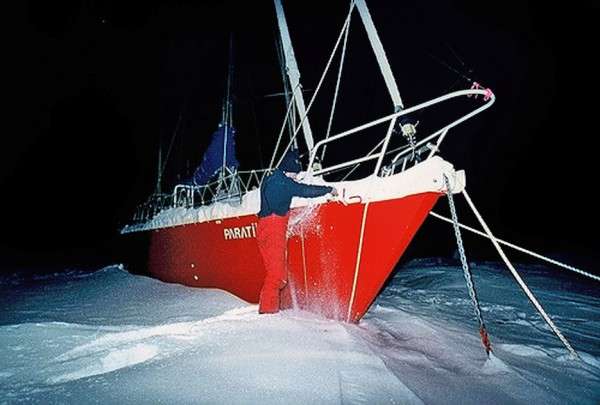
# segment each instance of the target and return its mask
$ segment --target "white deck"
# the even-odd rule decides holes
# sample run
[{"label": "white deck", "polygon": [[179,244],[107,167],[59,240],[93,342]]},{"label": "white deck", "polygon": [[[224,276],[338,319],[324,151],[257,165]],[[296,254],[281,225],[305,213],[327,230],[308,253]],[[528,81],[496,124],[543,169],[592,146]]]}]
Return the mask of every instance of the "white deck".
[{"label": "white deck", "polygon": [[[444,174],[449,178],[453,193],[461,192],[465,186],[465,178],[464,171],[455,171],[452,164],[436,156],[400,173],[386,177],[371,176],[360,180],[326,183],[320,178],[309,178],[301,180],[306,183],[328,185],[335,187],[339,193],[339,197],[334,198],[329,195],[312,199],[296,198],[292,199],[292,208],[322,204],[332,200],[347,204],[371,202],[401,198],[406,196],[428,192],[444,192]],[[162,211],[149,221],[139,224],[125,226],[120,233],[130,233],[164,228],[256,214],[260,208],[260,191],[256,189],[244,194],[241,203],[218,202],[208,205],[195,208],[173,208]]]}]

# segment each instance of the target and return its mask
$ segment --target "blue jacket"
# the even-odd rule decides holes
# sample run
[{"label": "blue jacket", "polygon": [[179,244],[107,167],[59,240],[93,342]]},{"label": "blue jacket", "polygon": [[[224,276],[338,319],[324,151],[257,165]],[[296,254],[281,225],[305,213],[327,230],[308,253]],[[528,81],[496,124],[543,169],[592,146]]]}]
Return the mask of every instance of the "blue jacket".
[{"label": "blue jacket", "polygon": [[258,216],[263,217],[273,214],[281,216],[285,216],[289,210],[293,196],[309,198],[321,196],[333,191],[333,188],[328,186],[310,185],[298,183],[285,175],[280,169],[275,169],[271,175],[265,177],[261,187],[261,207]]}]

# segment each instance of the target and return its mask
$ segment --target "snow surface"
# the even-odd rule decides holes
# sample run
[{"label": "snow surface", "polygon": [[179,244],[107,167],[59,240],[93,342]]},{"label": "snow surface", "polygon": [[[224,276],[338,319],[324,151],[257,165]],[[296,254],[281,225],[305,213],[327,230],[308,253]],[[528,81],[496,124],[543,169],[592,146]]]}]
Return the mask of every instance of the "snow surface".
[{"label": "snow surface", "polygon": [[543,404],[597,404],[600,400],[600,302],[597,285],[540,267],[527,267],[522,274],[583,358],[582,362],[571,360],[503,268],[493,263],[476,264],[473,269],[495,354],[488,361],[482,348],[460,268],[435,259],[414,261],[399,269],[360,325],[347,325],[301,311],[287,311],[274,315],[257,315],[256,308],[223,291],[194,289],[129,274],[117,265],[94,272],[72,271],[43,276],[17,274],[0,279],[0,403],[334,403],[463,404],[512,403]]}]

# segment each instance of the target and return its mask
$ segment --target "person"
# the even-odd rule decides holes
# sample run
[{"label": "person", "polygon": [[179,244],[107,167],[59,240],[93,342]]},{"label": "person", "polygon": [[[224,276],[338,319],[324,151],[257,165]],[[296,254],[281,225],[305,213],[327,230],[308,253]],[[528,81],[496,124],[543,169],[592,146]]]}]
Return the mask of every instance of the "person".
[{"label": "person", "polygon": [[265,178],[260,188],[261,206],[259,211],[256,238],[266,271],[265,277],[259,299],[259,314],[279,312],[280,302],[280,291],[287,285],[286,259],[285,255],[287,240],[286,235],[291,201],[294,196],[308,198],[319,197],[327,194],[338,195],[334,187],[303,184],[294,180],[301,169],[297,149],[290,149],[283,159],[278,168]]}]

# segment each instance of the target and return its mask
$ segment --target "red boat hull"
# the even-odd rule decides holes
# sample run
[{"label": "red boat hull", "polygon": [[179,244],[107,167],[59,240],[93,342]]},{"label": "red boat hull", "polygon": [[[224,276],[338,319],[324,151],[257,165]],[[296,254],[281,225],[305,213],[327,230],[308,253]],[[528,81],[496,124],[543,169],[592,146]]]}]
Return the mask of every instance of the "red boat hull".
[{"label": "red boat hull", "polygon": [[[347,205],[331,202],[314,207],[307,213],[307,208],[292,209],[287,252],[289,283],[283,292],[282,303],[284,307],[296,307],[319,313],[330,318],[354,322],[359,321],[368,309],[441,193],[428,192],[396,199]],[[223,289],[251,303],[257,303],[265,272],[255,239],[256,215],[245,216],[165,228],[149,231],[148,271],[151,275],[164,281],[198,287]],[[295,226],[293,218],[298,215],[307,216]]]}]

